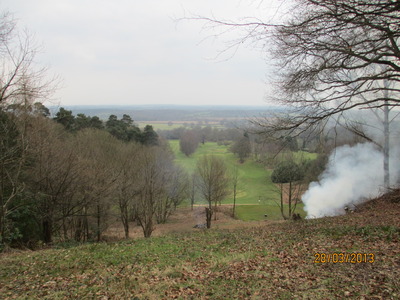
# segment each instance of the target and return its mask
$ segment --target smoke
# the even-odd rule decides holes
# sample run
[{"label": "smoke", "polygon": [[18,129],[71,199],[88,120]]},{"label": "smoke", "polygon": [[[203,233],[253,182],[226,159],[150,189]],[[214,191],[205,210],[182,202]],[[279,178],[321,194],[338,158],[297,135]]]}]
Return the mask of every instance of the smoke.
[{"label": "smoke", "polygon": [[[383,180],[384,176],[383,167],[383,155],[372,143],[364,143],[353,146],[346,145],[336,149],[331,155],[326,169],[320,177],[319,182],[312,182],[306,192],[302,197],[302,200],[305,205],[304,209],[307,213],[307,218],[319,218],[319,217],[340,215],[345,213],[344,207],[358,204],[369,198],[376,197],[383,191]],[[392,168],[392,173],[395,173]]]}]

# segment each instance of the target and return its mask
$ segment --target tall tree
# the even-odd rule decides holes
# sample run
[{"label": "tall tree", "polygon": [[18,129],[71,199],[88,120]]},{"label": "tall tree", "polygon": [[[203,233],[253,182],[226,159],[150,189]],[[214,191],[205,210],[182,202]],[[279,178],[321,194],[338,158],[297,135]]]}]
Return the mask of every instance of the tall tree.
[{"label": "tall tree", "polygon": [[103,123],[98,116],[93,116],[90,121],[90,127],[93,128],[99,129],[103,129],[104,127]]},{"label": "tall tree", "polygon": [[197,150],[199,143],[199,139],[194,130],[190,130],[186,131],[181,135],[179,143],[180,147],[180,151],[186,155],[186,156],[190,156],[192,154]]},{"label": "tall tree", "polygon": [[233,218],[235,218],[236,206],[236,199],[238,191],[239,175],[239,170],[237,165],[235,165],[232,171],[231,177],[233,190],[233,207],[232,214]]},{"label": "tall tree", "polygon": [[[26,135],[28,124],[25,120],[28,114],[34,101],[46,99],[54,89],[54,79],[47,80],[46,72],[46,68],[41,68],[35,64],[35,58],[38,49],[35,47],[33,37],[26,31],[20,31],[15,20],[10,13],[2,12],[0,16],[0,132],[1,149],[0,158],[0,175],[1,179],[0,188],[0,239],[5,239],[4,235],[10,214],[13,210],[17,210],[16,200],[20,197],[25,185],[21,181],[22,172],[26,166],[28,145]],[[18,125],[14,118],[17,112],[15,111],[13,116],[4,112],[8,109],[6,108],[14,105],[24,107],[21,111],[23,115],[23,124]]]},{"label": "tall tree", "polygon": [[45,117],[49,117],[50,115],[50,110],[40,102],[35,102],[33,105],[33,112],[36,114],[41,115]]},{"label": "tall tree", "polygon": [[[200,192],[204,199],[208,202],[208,206],[206,209],[206,220],[207,228],[211,228],[211,221],[212,215],[216,216],[217,203],[221,201],[229,194],[228,189],[229,180],[227,174],[227,168],[224,160],[220,157],[213,155],[205,155],[198,160],[197,165],[197,173],[199,177],[198,187]],[[212,206],[214,203],[214,211]]]},{"label": "tall tree", "polygon": [[82,113],[78,113],[74,121],[74,126],[76,130],[80,130],[91,127],[91,117],[85,115],[85,114]]},{"label": "tall tree", "polygon": [[41,224],[43,239],[45,243],[52,243],[53,239],[53,235],[57,230],[59,223],[69,214],[73,197],[77,191],[78,175],[79,168],[76,149],[69,141],[68,133],[60,126],[48,119],[41,118],[35,120],[30,129],[29,139],[30,149],[33,160],[29,167],[29,174],[31,189],[37,203],[39,215],[38,220]]},{"label": "tall tree", "polygon": [[78,215],[82,216],[83,220],[82,224],[88,223],[90,218],[96,220],[90,225],[94,230],[93,234],[99,242],[102,238],[102,234],[107,228],[112,205],[114,204],[112,200],[115,196],[116,181],[120,175],[120,171],[114,171],[118,163],[117,160],[121,151],[122,143],[105,131],[93,129],[87,129],[79,132],[75,137],[74,142],[74,148],[78,153],[77,161],[79,168],[79,184],[77,188],[79,191],[78,206],[79,211]]},{"label": "tall tree", "polygon": [[128,115],[124,114],[122,119],[118,121],[118,117],[115,115],[110,115],[108,120],[106,122],[106,130],[118,139],[126,142],[131,141],[139,141],[143,143],[141,134],[140,130],[133,122],[132,118]]},{"label": "tall tree", "polygon": [[170,164],[168,167],[166,174],[164,190],[164,194],[160,197],[157,203],[157,208],[155,214],[157,223],[165,223],[171,215],[176,209],[184,200],[188,198],[189,194],[189,182],[188,175],[183,169],[178,166],[173,165],[173,161],[169,160]]},{"label": "tall tree", "polygon": [[170,154],[160,147],[150,147],[141,152],[138,160],[139,162],[140,175],[137,187],[138,194],[135,200],[135,215],[141,228],[142,227],[145,238],[150,237],[155,228],[154,223],[154,219],[158,204],[165,195],[165,187],[167,183],[168,175],[168,166],[170,166]]},{"label": "tall tree", "polygon": [[47,72],[46,68],[40,68],[35,63],[35,58],[38,51],[37,47],[35,47],[33,38],[28,32],[19,30],[16,22],[10,13],[4,12],[0,15],[0,105],[3,106],[21,102],[27,98],[33,100],[46,99],[54,91],[56,80],[52,79],[48,80]]},{"label": "tall tree", "polygon": [[[299,189],[298,190],[299,185],[298,182],[303,179],[304,173],[300,166],[296,164],[293,160],[287,160],[280,163],[274,170],[271,175],[271,182],[279,184],[280,194],[280,207],[282,216],[284,219],[291,218],[295,210],[298,203]],[[284,184],[289,184],[287,191],[288,197],[288,217],[284,211],[284,197],[285,189]]]},{"label": "tall tree", "polygon": [[[391,130],[399,114],[394,111],[395,106],[390,106],[387,100],[382,107],[372,107],[368,110],[369,114],[365,113],[362,114],[352,115],[350,120],[345,120],[344,126],[350,130],[350,131],[366,140],[375,144],[382,150],[384,158],[383,164],[384,174],[384,185],[387,190],[390,186],[390,148],[394,145],[391,145]],[[375,85],[384,84],[386,88],[379,92],[385,100],[389,98],[389,93],[388,89],[390,84],[394,85],[392,81],[391,84],[387,79],[382,82],[376,82]],[[364,95],[359,96],[364,102],[368,102]]]},{"label": "tall tree", "polygon": [[143,131],[142,136],[142,142],[144,145],[151,146],[155,146],[159,145],[159,139],[157,133],[156,133],[151,125],[146,125]]},{"label": "tall tree", "polygon": [[118,155],[115,166],[115,171],[118,174],[116,183],[115,196],[118,201],[118,205],[120,212],[121,221],[124,228],[125,238],[128,239],[130,229],[129,222],[135,217],[134,214],[135,198],[139,195],[140,191],[137,186],[140,179],[141,172],[139,168],[140,164],[138,160],[141,156],[141,152],[144,150],[143,147],[135,143],[129,143],[121,146],[120,151],[116,154]]},{"label": "tall tree", "polygon": [[230,150],[235,154],[238,155],[240,163],[244,163],[245,159],[250,156],[251,152],[251,147],[250,140],[247,133],[245,133],[245,135],[239,139],[235,141],[235,143],[231,146]]},{"label": "tall tree", "polygon": [[0,110],[0,246],[4,243],[8,243],[12,230],[12,224],[10,224],[10,214],[17,208],[14,204],[15,200],[23,190],[23,184],[21,180],[21,174],[25,166],[25,160],[24,149],[20,133],[16,124],[11,115]]},{"label": "tall tree", "polygon": [[68,110],[62,107],[61,106],[58,112],[57,112],[55,117],[53,119],[57,122],[61,124],[69,131],[74,131],[75,129],[75,116],[73,115],[71,110]]},{"label": "tall tree", "polygon": [[[378,117],[382,122],[385,141],[379,144],[384,154],[384,186],[389,187],[389,109],[400,105],[400,89],[398,84],[400,77],[400,68],[399,34],[400,20],[398,15],[399,5],[398,1],[373,0],[336,1],[295,0],[297,10],[293,10],[293,17],[283,26],[278,26],[273,35],[275,46],[273,53],[278,60],[282,69],[279,87],[281,98],[275,98],[278,102],[292,107],[291,113],[271,121],[261,122],[265,129],[277,131],[301,131],[306,128],[318,126],[319,122],[334,119],[336,123],[348,123],[348,113],[356,108],[371,110],[383,109],[383,115]],[[362,134],[368,141],[374,141],[368,135]]]},{"label": "tall tree", "polygon": [[197,176],[196,178],[196,173],[194,173],[191,175],[190,182],[190,198],[191,210],[193,210],[195,201],[196,191],[196,182]]},{"label": "tall tree", "polygon": [[[235,27],[241,30],[247,29],[244,38],[236,41],[234,45],[240,45],[246,41],[260,43],[271,53],[276,62],[278,76],[272,79],[276,84],[277,89],[271,98],[274,102],[291,108],[288,114],[280,114],[273,118],[260,118],[254,122],[262,127],[261,133],[284,135],[293,133],[298,134],[310,128],[316,130],[324,127],[319,125],[332,119],[337,124],[348,117],[346,113],[356,108],[368,110],[387,107],[396,107],[400,105],[400,87],[398,83],[400,79],[400,54],[399,41],[400,33],[399,2],[384,0],[292,0],[284,3],[288,13],[278,23],[264,22],[256,18],[246,23],[231,23],[213,19],[200,18],[221,25]],[[385,156],[385,178],[388,178],[388,148],[383,149]]]},{"label": "tall tree", "polygon": [[[397,83],[400,78],[400,51],[398,43],[400,22],[398,14],[399,5],[398,1],[374,0],[329,0],[325,1],[307,0],[295,0],[291,10],[292,16],[283,24],[275,24],[272,30],[258,31],[258,38],[272,38],[274,45],[272,52],[280,67],[279,92],[274,99],[285,105],[291,105],[295,113],[280,118],[275,129],[292,130],[304,125],[311,126],[322,120],[335,115],[340,116],[343,112],[356,108],[370,109],[375,107],[398,106],[400,90]],[[271,24],[259,23],[257,29],[269,29]],[[384,95],[378,91],[389,93]],[[394,84],[384,84],[385,81]]]}]

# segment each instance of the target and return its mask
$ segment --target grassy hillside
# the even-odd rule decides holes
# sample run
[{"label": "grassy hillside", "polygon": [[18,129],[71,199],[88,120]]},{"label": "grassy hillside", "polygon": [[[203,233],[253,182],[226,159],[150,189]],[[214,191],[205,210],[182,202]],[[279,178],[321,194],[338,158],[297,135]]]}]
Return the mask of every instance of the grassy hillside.
[{"label": "grassy hillside", "polygon": [[[279,195],[276,187],[271,181],[270,177],[272,171],[266,169],[261,165],[248,158],[245,163],[240,164],[237,157],[229,151],[227,146],[216,144],[218,143],[208,142],[204,144],[200,144],[196,152],[188,158],[179,150],[179,141],[174,140],[169,142],[176,156],[176,162],[182,166],[190,173],[195,172],[197,160],[203,155],[212,154],[222,156],[230,169],[238,165],[239,173],[238,193],[236,201],[237,205],[242,206],[237,211],[237,216],[243,220],[261,220],[265,218],[264,215],[267,214],[269,219],[281,219],[279,208],[276,203],[279,199]],[[233,204],[233,196],[231,195],[222,202],[224,204]],[[302,210],[302,205],[298,205],[299,213],[304,214]],[[204,203],[200,198],[196,200],[199,203]]]},{"label": "grassy hillside", "polygon": [[[392,202],[387,199],[374,202],[353,214],[340,217],[301,221],[275,222],[256,227],[236,230],[205,230],[190,234],[177,234],[148,239],[140,239],[116,243],[89,244],[65,249],[52,249],[30,252],[4,254],[0,255],[0,294],[3,299],[222,299],[398,299],[400,295],[400,240],[399,191],[394,198],[397,202]],[[358,263],[356,258],[354,262],[316,262],[316,253],[334,254],[351,257],[351,253],[360,253]]]}]

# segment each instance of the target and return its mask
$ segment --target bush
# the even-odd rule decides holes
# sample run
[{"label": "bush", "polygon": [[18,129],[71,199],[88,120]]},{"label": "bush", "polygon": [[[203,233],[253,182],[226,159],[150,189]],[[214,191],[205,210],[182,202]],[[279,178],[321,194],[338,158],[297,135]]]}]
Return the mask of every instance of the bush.
[{"label": "bush", "polygon": [[192,154],[197,150],[199,143],[199,139],[193,131],[187,131],[182,134],[182,135],[180,139],[180,148],[181,152],[185,154],[186,156],[190,156]]},{"label": "bush", "polygon": [[271,179],[273,183],[288,183],[298,181],[303,179],[304,175],[304,173],[302,169],[299,165],[292,161],[284,161],[280,163],[279,163],[277,167],[274,170],[271,175]]}]

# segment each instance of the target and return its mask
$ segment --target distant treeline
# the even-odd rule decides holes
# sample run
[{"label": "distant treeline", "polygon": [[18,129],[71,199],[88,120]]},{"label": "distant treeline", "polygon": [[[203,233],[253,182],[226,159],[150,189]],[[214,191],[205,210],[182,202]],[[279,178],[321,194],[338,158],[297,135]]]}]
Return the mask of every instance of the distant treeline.
[{"label": "distant treeline", "polygon": [[[150,106],[68,106],[67,109],[71,110],[74,114],[83,113],[87,115],[95,115],[104,121],[110,115],[116,115],[119,119],[125,114],[134,115],[136,121],[140,122],[147,121],[170,121],[174,120],[194,122],[209,120],[240,120],[255,117],[261,114],[275,113],[283,110],[283,108],[272,107],[232,106],[202,106],[156,105],[152,105]],[[51,111],[54,113],[59,109],[51,106]]]}]

